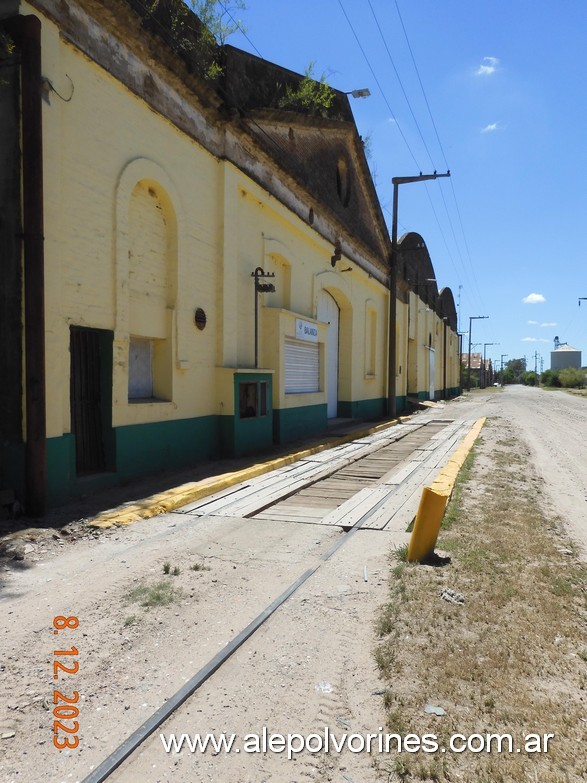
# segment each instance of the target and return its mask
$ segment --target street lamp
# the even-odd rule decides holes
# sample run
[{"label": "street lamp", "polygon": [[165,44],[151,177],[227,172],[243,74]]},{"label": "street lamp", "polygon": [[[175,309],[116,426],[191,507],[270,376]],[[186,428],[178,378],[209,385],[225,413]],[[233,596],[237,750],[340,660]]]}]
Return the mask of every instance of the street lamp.
[{"label": "street lamp", "polygon": [[435,170],[434,174],[402,177],[392,177],[393,193],[392,226],[390,272],[389,282],[390,294],[388,338],[388,398],[387,413],[389,417],[395,418],[396,414],[396,304],[397,278],[397,237],[398,215],[398,185],[436,179],[442,177],[450,177],[450,170],[443,174],[438,174]]},{"label": "street lamp", "polygon": [[468,360],[468,378],[467,391],[470,391],[471,387],[471,342],[472,320],[486,319],[490,316],[472,316],[468,318],[470,323],[469,328],[469,337]]},{"label": "street lamp", "polygon": [[485,388],[486,384],[486,347],[489,345],[499,345],[499,343],[495,343],[491,342],[489,343],[484,343],[483,360],[483,388]]},{"label": "street lamp", "polygon": [[345,95],[350,95],[354,98],[368,98],[371,94],[369,88],[362,88],[360,89],[356,89],[349,91],[344,92]]}]

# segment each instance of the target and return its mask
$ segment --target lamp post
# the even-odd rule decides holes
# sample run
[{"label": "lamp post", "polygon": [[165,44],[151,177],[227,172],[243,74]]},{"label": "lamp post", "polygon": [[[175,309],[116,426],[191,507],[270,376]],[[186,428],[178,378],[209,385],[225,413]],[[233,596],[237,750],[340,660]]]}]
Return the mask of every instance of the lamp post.
[{"label": "lamp post", "polygon": [[260,278],[274,278],[276,273],[266,273],[261,267],[257,267],[251,275],[254,279],[254,285],[255,307],[254,311],[255,315],[255,333],[254,337],[255,343],[255,368],[258,369],[258,294],[262,293],[275,292],[275,285],[272,283],[261,283]]},{"label": "lamp post", "polygon": [[448,399],[447,390],[447,330],[449,319],[448,317],[444,316],[442,320],[443,322],[443,399]]},{"label": "lamp post", "polygon": [[396,365],[397,361],[396,350],[396,303],[397,281],[397,237],[398,215],[398,185],[436,179],[442,177],[450,177],[450,170],[444,174],[432,174],[392,178],[393,190],[392,229],[389,287],[390,291],[388,341],[388,396],[387,413],[390,418],[396,418]]},{"label": "lamp post", "polygon": [[495,343],[491,342],[489,343],[485,343],[483,344],[484,348],[483,355],[483,388],[487,387],[486,386],[486,347],[489,345],[499,345],[499,343]]},{"label": "lamp post", "polygon": [[463,340],[464,332],[457,331],[459,342],[458,357],[459,355],[459,390],[462,394],[463,384],[463,354],[462,350],[463,346]]},{"label": "lamp post", "polygon": [[471,387],[471,356],[472,320],[486,319],[490,316],[469,316],[469,336],[468,359],[468,370],[467,387],[467,391],[470,391]]}]

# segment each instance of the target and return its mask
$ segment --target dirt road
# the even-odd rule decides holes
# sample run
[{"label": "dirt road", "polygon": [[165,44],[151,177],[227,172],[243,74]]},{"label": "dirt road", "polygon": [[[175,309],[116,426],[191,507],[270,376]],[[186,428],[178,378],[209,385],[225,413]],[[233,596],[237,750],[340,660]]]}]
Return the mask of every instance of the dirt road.
[{"label": "dirt road", "polygon": [[[79,781],[307,568],[340,538],[340,529],[306,524],[240,519],[204,516],[196,521],[168,515],[73,542],[34,548],[18,571],[11,562],[4,565],[0,598],[3,644],[0,728],[0,780],[23,783]],[[334,732],[377,732],[384,721],[377,671],[372,658],[374,615],[387,594],[388,552],[406,541],[406,534],[364,529],[332,559],[262,627],[166,726],[166,731],[197,732],[261,733],[263,725],[275,732],[309,734],[327,726]],[[538,488],[550,510],[560,515],[587,560],[587,522],[584,517],[587,494],[587,402],[561,393],[514,387],[469,396],[442,407],[442,417],[454,419],[489,416],[530,448],[544,485]],[[331,780],[343,783],[378,780],[367,753],[335,755],[307,754],[288,762],[282,754],[165,754],[157,734],[131,765],[123,765],[111,779],[120,783],[182,781],[274,781]],[[80,748],[58,751],[53,747],[53,667],[58,646],[78,649],[79,672],[64,677],[63,692],[79,691]],[[79,627],[53,636],[53,619],[58,616],[79,618]],[[131,593],[164,582],[151,607],[140,606],[147,593]]]}]

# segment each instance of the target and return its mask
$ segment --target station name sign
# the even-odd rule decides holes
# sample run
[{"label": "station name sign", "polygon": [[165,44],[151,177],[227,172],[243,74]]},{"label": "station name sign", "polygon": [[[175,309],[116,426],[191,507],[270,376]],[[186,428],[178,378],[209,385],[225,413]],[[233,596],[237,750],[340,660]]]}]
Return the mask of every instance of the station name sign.
[{"label": "station name sign", "polygon": [[316,324],[300,319],[296,319],[296,335],[297,339],[313,342],[318,342],[318,327]]}]

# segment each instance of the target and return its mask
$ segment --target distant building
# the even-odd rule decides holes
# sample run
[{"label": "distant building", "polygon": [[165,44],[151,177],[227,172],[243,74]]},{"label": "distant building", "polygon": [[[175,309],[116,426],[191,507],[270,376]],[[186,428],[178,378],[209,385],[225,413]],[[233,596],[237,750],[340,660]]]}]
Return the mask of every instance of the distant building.
[{"label": "distant building", "polygon": [[566,344],[560,344],[555,350],[551,352],[551,370],[559,370],[570,367],[580,369],[582,365],[581,360],[581,351],[580,351],[565,343]]},{"label": "distant building", "polygon": [[[478,370],[482,367],[483,359],[481,353],[475,353],[471,352],[470,366],[471,370]],[[468,367],[469,365],[469,353],[461,353],[461,363]],[[487,360],[488,363],[491,360]]]}]

